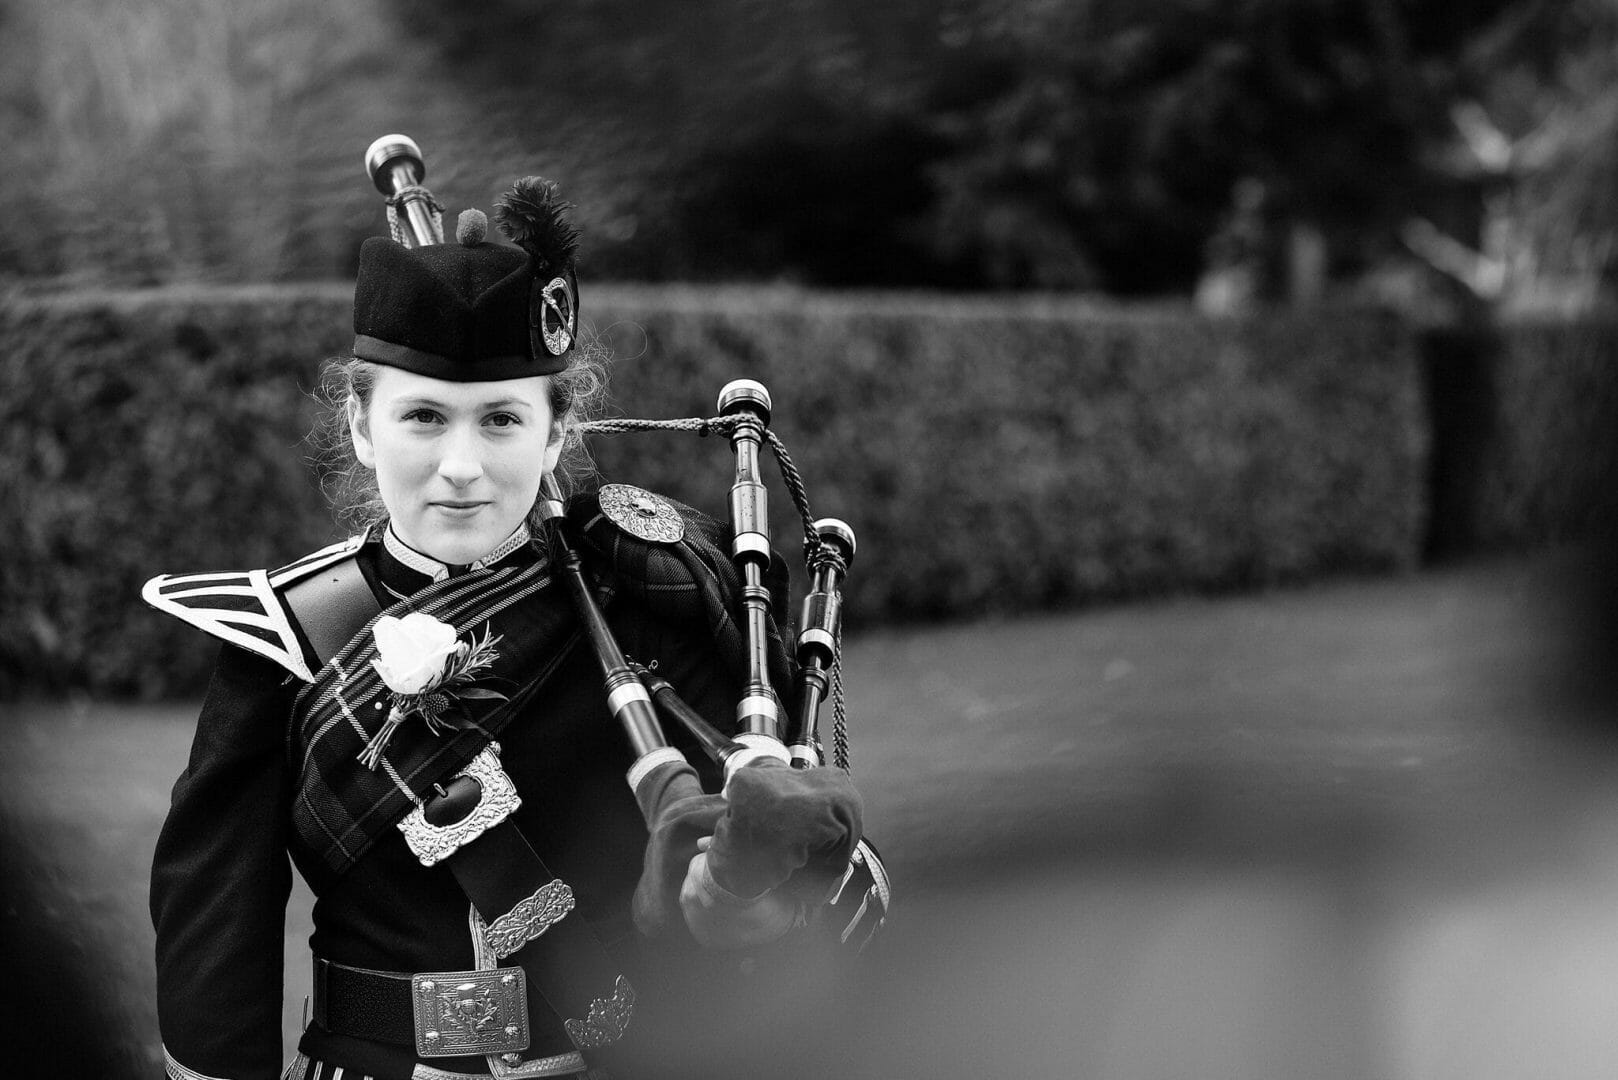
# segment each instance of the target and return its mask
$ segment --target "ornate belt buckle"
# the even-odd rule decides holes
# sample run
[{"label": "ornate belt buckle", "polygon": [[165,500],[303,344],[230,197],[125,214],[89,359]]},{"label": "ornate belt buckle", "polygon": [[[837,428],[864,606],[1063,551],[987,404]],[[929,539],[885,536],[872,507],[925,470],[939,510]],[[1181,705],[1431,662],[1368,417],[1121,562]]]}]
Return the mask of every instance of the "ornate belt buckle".
[{"label": "ornate belt buckle", "polygon": [[521,968],[500,968],[492,970],[420,973],[411,976],[415,1047],[420,1058],[500,1054],[526,1050],[531,1040],[527,1007],[525,974]]},{"label": "ornate belt buckle", "polygon": [[481,789],[478,805],[460,821],[439,828],[426,821],[423,806],[418,806],[397,824],[411,850],[424,866],[432,866],[478,836],[489,827],[505,819],[521,805],[521,799],[498,759],[498,744],[490,743],[455,777],[470,776],[479,783]]}]

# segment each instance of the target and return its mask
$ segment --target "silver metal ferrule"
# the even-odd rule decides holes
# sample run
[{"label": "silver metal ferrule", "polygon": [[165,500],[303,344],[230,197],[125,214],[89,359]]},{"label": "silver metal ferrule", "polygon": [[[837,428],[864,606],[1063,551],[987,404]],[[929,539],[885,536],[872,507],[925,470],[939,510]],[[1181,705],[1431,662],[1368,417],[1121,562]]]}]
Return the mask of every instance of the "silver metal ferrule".
[{"label": "silver metal ferrule", "polygon": [[773,407],[772,398],[767,388],[758,381],[744,378],[730,381],[722,387],[717,400],[718,411],[723,415],[743,409],[760,414],[761,421],[767,422]]},{"label": "silver metal ferrule", "polygon": [[822,542],[831,544],[839,550],[843,557],[845,566],[853,565],[857,548],[856,534],[850,525],[841,519],[829,517],[818,519],[814,522],[815,530]]},{"label": "silver metal ferrule", "polygon": [[779,740],[748,733],[744,733],[735,740],[742,744],[742,748],[730,755],[725,761],[724,770],[727,783],[734,774],[741,769],[762,760],[772,760],[790,765],[790,755],[787,749]]},{"label": "silver metal ferrule", "polygon": [[736,445],[736,463],[735,480],[729,494],[730,513],[733,536],[732,551],[736,556],[745,553],[760,554],[767,560],[770,553],[768,539],[768,490],[758,475],[756,442],[738,441]]},{"label": "silver metal ferrule", "polygon": [[751,693],[742,697],[738,702],[736,713],[739,722],[751,717],[758,716],[767,718],[772,722],[779,722],[779,704],[772,695],[761,693]]},{"label": "silver metal ferrule", "polygon": [[398,174],[393,166],[404,165],[410,170],[405,175],[406,184],[420,183],[426,172],[422,152],[414,140],[404,135],[395,133],[382,136],[372,142],[366,151],[364,160],[367,173],[382,195],[395,195]]},{"label": "silver metal ferrule", "polygon": [[651,699],[643,684],[638,680],[626,681],[611,689],[607,695],[609,711],[615,716],[630,703],[636,701],[645,702],[650,706]]},{"label": "silver metal ferrule", "polygon": [[771,554],[771,548],[767,535],[756,530],[734,532],[731,545],[733,557],[755,556],[767,562]]},{"label": "silver metal ferrule", "polygon": [[797,645],[800,650],[808,646],[815,646],[823,648],[829,652],[835,653],[837,644],[835,635],[828,631],[815,627],[805,628],[798,638]]}]

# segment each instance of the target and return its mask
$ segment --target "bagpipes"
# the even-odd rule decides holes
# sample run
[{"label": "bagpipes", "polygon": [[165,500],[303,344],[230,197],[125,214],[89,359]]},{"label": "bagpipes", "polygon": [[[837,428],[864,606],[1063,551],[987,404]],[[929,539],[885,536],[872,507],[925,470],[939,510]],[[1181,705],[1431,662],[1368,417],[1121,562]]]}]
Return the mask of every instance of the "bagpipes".
[{"label": "bagpipes", "polygon": [[[891,894],[886,869],[860,830],[861,802],[850,781],[846,725],[840,680],[841,587],[857,545],[852,527],[837,518],[813,519],[801,479],[784,447],[769,427],[773,403],[765,386],[744,378],[727,384],[718,395],[718,416],[694,421],[618,420],[582,423],[584,433],[677,428],[728,435],[736,463],[729,499],[731,560],[741,581],[740,604],[746,666],[734,737],[726,736],[681,700],[675,686],[623,654],[595,597],[554,476],[547,474],[542,481],[539,509],[549,523],[553,556],[600,666],[609,711],[623,730],[635,758],[627,776],[650,832],[645,869],[634,901],[636,923],[648,936],[659,937],[680,923],[680,886],[701,837],[713,836],[707,847],[708,869],[722,890],[742,900],[779,889],[802,904],[802,910],[851,948],[862,949],[885,920]],[[808,586],[793,652],[796,662],[788,709],[783,710],[768,673],[772,596],[765,579],[771,563],[767,492],[760,465],[764,446],[771,447],[804,526]],[[408,248],[443,243],[442,208],[423,184],[425,163],[418,145],[403,135],[378,138],[366,152],[366,170],[387,201],[391,237]],[[705,793],[694,769],[665,736],[664,719],[680,726],[720,766],[724,779],[721,793]],[[832,763],[823,763],[819,715],[829,699],[834,711]],[[535,280],[535,318],[544,324],[556,302],[550,286]],[[576,315],[576,293],[566,288],[564,318],[570,327]]]}]

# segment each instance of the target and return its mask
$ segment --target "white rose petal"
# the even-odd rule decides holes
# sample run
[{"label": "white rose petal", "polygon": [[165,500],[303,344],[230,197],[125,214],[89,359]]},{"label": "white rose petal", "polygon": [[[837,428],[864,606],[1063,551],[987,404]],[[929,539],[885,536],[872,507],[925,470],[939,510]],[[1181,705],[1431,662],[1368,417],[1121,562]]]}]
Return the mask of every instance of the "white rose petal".
[{"label": "white rose petal", "polygon": [[372,664],[391,691],[402,695],[417,694],[433,687],[442,677],[446,661],[457,650],[458,640],[455,628],[418,611],[403,617],[379,616],[373,629],[378,655]]}]

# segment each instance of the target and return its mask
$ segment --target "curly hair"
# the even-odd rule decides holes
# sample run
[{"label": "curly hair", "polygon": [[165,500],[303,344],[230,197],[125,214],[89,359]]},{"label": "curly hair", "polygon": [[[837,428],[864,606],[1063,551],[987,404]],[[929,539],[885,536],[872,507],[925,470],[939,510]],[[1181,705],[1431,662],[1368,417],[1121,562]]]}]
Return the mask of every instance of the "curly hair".
[{"label": "curly hair", "polygon": [[[357,533],[384,523],[389,518],[373,473],[358,461],[351,441],[350,420],[355,414],[363,416],[369,408],[379,365],[351,356],[330,358],[323,363],[314,396],[321,410],[310,436],[317,475],[339,525]],[[605,407],[609,357],[604,347],[594,340],[581,341],[565,369],[549,377],[549,395],[555,421],[563,427],[563,448],[554,474],[565,495],[574,493],[596,470],[582,439],[578,425],[599,416]],[[528,521],[532,528],[540,524],[532,510]]]}]

